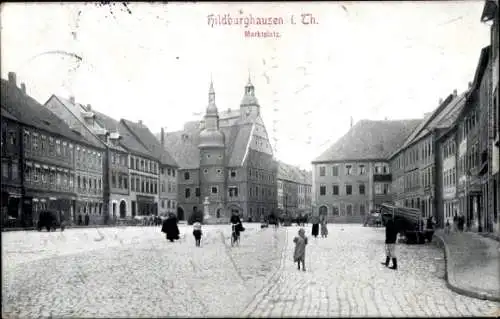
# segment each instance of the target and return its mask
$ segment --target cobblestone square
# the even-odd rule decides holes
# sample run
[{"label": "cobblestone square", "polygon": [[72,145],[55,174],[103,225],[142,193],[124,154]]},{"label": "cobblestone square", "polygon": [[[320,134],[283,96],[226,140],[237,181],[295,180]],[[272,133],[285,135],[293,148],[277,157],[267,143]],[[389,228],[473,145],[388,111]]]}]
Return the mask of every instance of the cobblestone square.
[{"label": "cobblestone square", "polygon": [[499,309],[498,303],[461,296],[447,289],[444,280],[444,252],[433,245],[417,246],[399,246],[400,270],[392,271],[379,264],[383,257],[383,229],[365,228],[358,225],[329,225],[329,238],[323,239],[310,238],[310,227],[305,227],[310,240],[307,249],[306,272],[298,271],[292,260],[293,244],[292,240],[298,231],[297,227],[259,229],[259,224],[247,224],[239,247],[229,247],[230,225],[204,226],[204,235],[201,248],[195,247],[191,227],[180,225],[181,241],[168,243],[158,227],[141,227],[70,229],[63,232],[16,232],[2,233],[2,312],[4,316],[25,318],[38,317],[100,317],[249,316],[254,317],[289,316],[489,316]]}]

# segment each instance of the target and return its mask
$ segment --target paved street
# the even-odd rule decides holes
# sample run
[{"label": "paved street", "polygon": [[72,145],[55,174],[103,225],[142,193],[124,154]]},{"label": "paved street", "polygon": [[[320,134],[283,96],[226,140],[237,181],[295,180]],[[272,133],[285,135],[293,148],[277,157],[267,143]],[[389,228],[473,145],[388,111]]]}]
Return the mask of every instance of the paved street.
[{"label": "paved street", "polygon": [[[157,227],[141,227],[69,229],[61,233],[18,232],[2,233],[2,314],[16,317],[51,316],[75,317],[230,316],[484,316],[499,310],[499,304],[461,296],[447,289],[443,279],[444,263],[442,250],[432,246],[400,246],[400,269],[396,272],[379,265],[383,257],[383,229],[364,228],[358,225],[329,225],[330,235],[327,239],[311,239],[306,253],[308,272],[298,271],[292,262],[293,238],[297,234],[298,227],[260,230],[258,225],[247,224],[240,247],[229,248],[230,226],[204,226],[205,236],[201,248],[195,247],[190,227],[181,226],[182,239],[175,243],[168,243]],[[310,224],[306,231],[310,237]]]}]

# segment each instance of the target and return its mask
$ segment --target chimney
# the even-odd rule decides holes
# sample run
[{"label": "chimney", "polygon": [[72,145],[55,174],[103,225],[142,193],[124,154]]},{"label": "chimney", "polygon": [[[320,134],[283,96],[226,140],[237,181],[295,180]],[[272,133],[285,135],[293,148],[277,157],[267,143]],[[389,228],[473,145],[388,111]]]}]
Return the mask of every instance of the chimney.
[{"label": "chimney", "polygon": [[453,92],[453,96],[456,97],[457,95],[457,89],[454,89]]},{"label": "chimney", "polygon": [[17,80],[16,73],[14,72],[9,72],[8,75],[8,82],[12,85],[17,86]]},{"label": "chimney", "polygon": [[21,89],[24,95],[26,95],[26,87],[25,83],[21,83]]},{"label": "chimney", "polygon": [[165,145],[165,134],[163,126],[161,129],[161,144],[163,148]]},{"label": "chimney", "polygon": [[472,82],[468,82],[468,88],[470,89],[472,86]]},{"label": "chimney", "polygon": [[140,121],[139,119],[138,124],[142,125],[143,123],[141,119]]},{"label": "chimney", "polygon": [[72,104],[75,104],[75,97],[74,96],[70,96],[69,99]]},{"label": "chimney", "polygon": [[87,104],[87,111],[91,112],[92,110],[91,104]]},{"label": "chimney", "polygon": [[440,105],[443,103],[443,99],[441,97],[438,102],[439,106]]},{"label": "chimney", "polygon": [[353,123],[353,118],[351,115],[350,120],[350,126],[352,129]]}]

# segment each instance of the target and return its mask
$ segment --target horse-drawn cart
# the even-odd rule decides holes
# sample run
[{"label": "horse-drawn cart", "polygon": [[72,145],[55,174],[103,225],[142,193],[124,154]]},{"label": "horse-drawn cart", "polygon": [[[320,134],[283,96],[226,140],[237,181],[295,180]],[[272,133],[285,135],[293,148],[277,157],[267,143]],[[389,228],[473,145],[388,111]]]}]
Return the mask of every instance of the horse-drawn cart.
[{"label": "horse-drawn cart", "polygon": [[406,244],[423,244],[427,241],[430,242],[434,233],[434,229],[428,229],[424,228],[424,220],[419,209],[397,206],[386,204],[382,204],[380,210],[382,215],[382,219],[384,226],[389,216],[393,216],[398,232],[406,238]]}]

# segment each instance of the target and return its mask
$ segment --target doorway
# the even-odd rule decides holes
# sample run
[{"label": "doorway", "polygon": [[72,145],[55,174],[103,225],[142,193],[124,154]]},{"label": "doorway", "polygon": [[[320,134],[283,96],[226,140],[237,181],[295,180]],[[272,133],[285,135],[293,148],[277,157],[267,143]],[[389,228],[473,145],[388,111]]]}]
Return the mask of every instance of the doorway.
[{"label": "doorway", "polygon": [[180,207],[178,207],[177,210],[177,219],[180,220],[184,220],[184,210]]},{"label": "doorway", "polygon": [[123,199],[120,203],[120,218],[125,218],[126,216],[126,203]]}]

